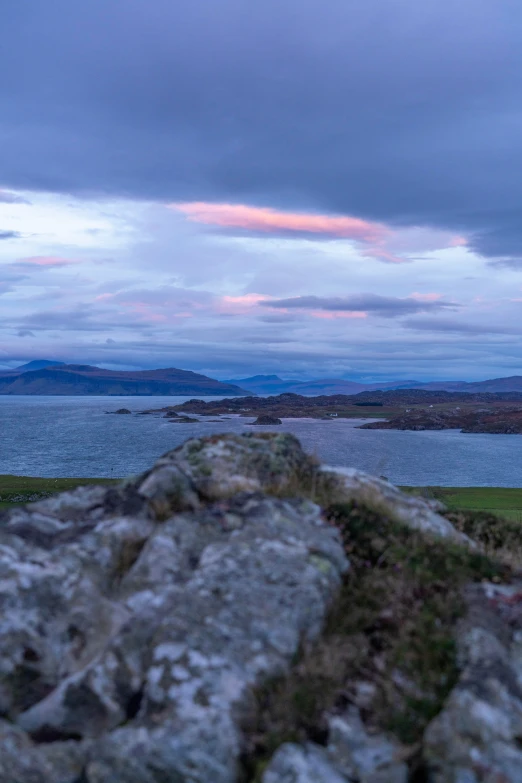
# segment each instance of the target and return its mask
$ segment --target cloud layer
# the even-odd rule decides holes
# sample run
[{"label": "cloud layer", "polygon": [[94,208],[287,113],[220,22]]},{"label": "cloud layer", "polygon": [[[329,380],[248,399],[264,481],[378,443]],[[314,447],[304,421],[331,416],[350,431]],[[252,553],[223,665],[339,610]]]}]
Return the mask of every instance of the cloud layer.
[{"label": "cloud layer", "polygon": [[[222,225],[187,219],[187,214],[160,204],[128,200],[93,200],[19,192],[23,201],[0,205],[0,220],[7,218],[20,237],[0,244],[0,361],[9,367],[28,358],[51,358],[123,367],[181,366],[224,378],[269,371],[292,377],[340,376],[366,380],[402,378],[477,378],[518,373],[520,364],[520,328],[522,282],[517,271],[502,266],[493,277],[487,264],[450,233],[424,228],[409,229],[385,226],[385,246],[411,263],[384,265],[367,251],[376,247],[373,233],[366,238],[315,236],[311,243],[299,228],[282,236],[279,225],[258,231],[259,210],[252,208],[247,229],[222,233]],[[274,210],[293,229],[285,211]]]},{"label": "cloud layer", "polygon": [[87,3],[53,0],[20,1],[3,7],[0,67],[9,77],[3,88],[0,132],[0,358],[8,364],[40,356],[132,366],[179,365],[225,377],[252,372],[355,377],[479,377],[519,373],[522,282],[522,133],[522,8],[518,0],[389,0],[344,1],[270,0],[246,5],[230,0],[173,3],[169,0],[91,0]]},{"label": "cloud layer", "polygon": [[326,0],[321,5],[301,0],[270,0],[247,9],[233,0],[173,4],[168,0],[91,0],[83,5],[62,0],[35,0],[28,15],[24,3],[8,4],[2,14],[3,41],[0,66],[10,77],[4,89],[0,130],[0,165],[6,188],[99,194],[147,199],[264,205],[289,211],[352,216],[363,221],[407,225],[431,225],[472,236],[473,249],[489,258],[522,258],[520,107],[522,103],[522,12],[518,0],[426,0],[419,6],[408,0],[367,0],[354,6],[341,0]]}]

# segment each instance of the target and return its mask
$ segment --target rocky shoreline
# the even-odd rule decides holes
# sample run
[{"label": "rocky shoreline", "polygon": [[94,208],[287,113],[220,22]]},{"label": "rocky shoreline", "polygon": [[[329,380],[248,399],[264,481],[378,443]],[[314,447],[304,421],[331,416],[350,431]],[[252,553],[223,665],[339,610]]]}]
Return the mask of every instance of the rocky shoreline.
[{"label": "rocky shoreline", "polygon": [[[272,397],[251,397],[207,402],[199,399],[193,399],[178,405],[142,411],[141,414],[161,414],[174,421],[184,422],[205,421],[207,417],[231,414],[247,418],[258,416],[254,424],[278,424],[285,418],[313,418],[327,421],[339,418],[380,418],[381,420],[360,425],[359,429],[409,430],[413,431],[458,429],[465,433],[522,434],[522,406],[510,404],[499,395],[482,395],[496,398],[492,403],[486,404],[482,401],[470,402],[465,394],[431,393],[423,392],[419,394],[409,390],[401,394],[397,392],[384,392],[376,393],[379,399],[365,399],[368,394],[351,397],[343,395],[326,396],[310,398],[288,393]],[[459,398],[454,405],[441,401],[441,394]],[[399,407],[398,402],[401,398],[418,400],[407,407]],[[382,400],[394,400],[394,407]],[[199,419],[190,418],[189,414],[198,414]]]},{"label": "rocky shoreline", "polygon": [[522,433],[522,406],[519,401],[516,405],[510,399],[518,400],[520,394],[473,394],[444,392],[432,392],[408,389],[402,390],[367,392],[355,395],[327,395],[315,397],[307,397],[287,392],[276,396],[232,398],[216,401],[190,400],[178,405],[142,411],[149,414],[163,414],[167,417],[195,414],[201,417],[220,416],[234,414],[243,417],[269,417],[273,419],[298,418],[312,418],[326,420],[341,418],[378,418],[383,420],[362,425],[362,428],[418,430],[433,429],[460,429],[464,432],[507,433]]},{"label": "rocky shoreline", "polygon": [[369,423],[361,425],[360,429],[386,429],[419,431],[426,430],[435,430],[458,429],[463,433],[516,434],[522,434],[522,407],[504,407],[500,410],[490,407],[482,407],[475,410],[457,408],[452,410],[442,411],[433,411],[428,409],[408,411],[389,420]]},{"label": "rocky shoreline", "polygon": [[522,782],[522,709],[520,640],[522,636],[522,534],[518,524],[478,514],[447,514],[440,503],[404,494],[389,483],[352,469],[335,469],[318,465],[289,434],[250,432],[193,439],[162,457],[148,472],[115,486],[87,486],[0,514],[0,549],[2,624],[0,634],[0,780],[15,783],[373,783]]}]

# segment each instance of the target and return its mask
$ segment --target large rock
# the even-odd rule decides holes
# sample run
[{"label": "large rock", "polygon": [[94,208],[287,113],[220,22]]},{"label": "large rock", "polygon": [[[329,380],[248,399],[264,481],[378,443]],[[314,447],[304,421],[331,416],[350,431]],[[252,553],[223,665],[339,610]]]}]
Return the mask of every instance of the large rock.
[{"label": "large rock", "polygon": [[[338,531],[324,521],[319,507],[299,494],[369,507],[388,521],[452,542],[472,544],[439,513],[441,506],[402,493],[390,484],[355,470],[317,467],[291,434],[253,433],[193,439],[163,456],[150,470],[115,487],[85,486],[0,515],[0,783],[240,783],[242,752],[252,752],[241,728],[255,725],[257,687],[289,672],[298,655],[319,636],[348,566]],[[462,677],[439,716],[429,725],[422,752],[429,783],[522,783],[522,610],[522,587],[485,584],[468,589],[469,614],[459,631]],[[393,737],[368,731],[354,706],[325,718],[329,730],[324,747],[312,742],[281,745],[264,772],[262,783],[405,783],[408,775],[403,749]]]},{"label": "large rock", "polygon": [[260,489],[281,492],[311,466],[293,437],[248,435],[193,440],[162,458],[150,472],[118,488],[85,487],[3,514],[0,536],[0,713],[0,781],[18,783],[236,783],[242,743],[241,727],[253,708],[252,688],[288,670],[298,651],[317,637],[348,565],[337,532],[322,520],[319,508],[309,501],[280,499],[261,494]]},{"label": "large rock", "polygon": [[248,433],[243,435],[216,436],[189,440],[180,447],[169,453],[158,463],[167,465],[173,462],[188,476],[201,495],[206,499],[213,500],[229,497],[239,492],[248,491],[280,492],[286,490],[294,493],[299,490],[302,477],[311,470],[310,460],[302,450],[297,439],[290,434]]}]

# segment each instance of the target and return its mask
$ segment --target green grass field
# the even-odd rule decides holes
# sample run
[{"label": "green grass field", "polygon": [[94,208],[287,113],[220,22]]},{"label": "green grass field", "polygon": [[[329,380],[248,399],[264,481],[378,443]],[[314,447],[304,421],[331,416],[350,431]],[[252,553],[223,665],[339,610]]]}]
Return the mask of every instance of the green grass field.
[{"label": "green grass field", "polygon": [[403,487],[404,490],[440,500],[452,510],[463,510],[486,511],[522,523],[522,488],[469,487],[429,487],[421,488]]},{"label": "green grass field", "polygon": [[46,497],[50,494],[71,489],[81,485],[92,484],[107,484],[116,483],[117,480],[96,478],[43,478],[8,475],[0,475],[0,509],[37,500]]}]

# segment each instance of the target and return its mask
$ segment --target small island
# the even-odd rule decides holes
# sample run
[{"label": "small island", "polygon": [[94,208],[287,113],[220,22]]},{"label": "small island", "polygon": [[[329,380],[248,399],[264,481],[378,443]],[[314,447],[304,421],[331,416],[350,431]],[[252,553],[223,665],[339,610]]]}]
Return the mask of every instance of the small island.
[{"label": "small island", "polygon": [[258,425],[262,426],[277,425],[281,425],[282,423],[281,419],[267,414],[261,414],[253,423],[252,421],[252,426]]}]

